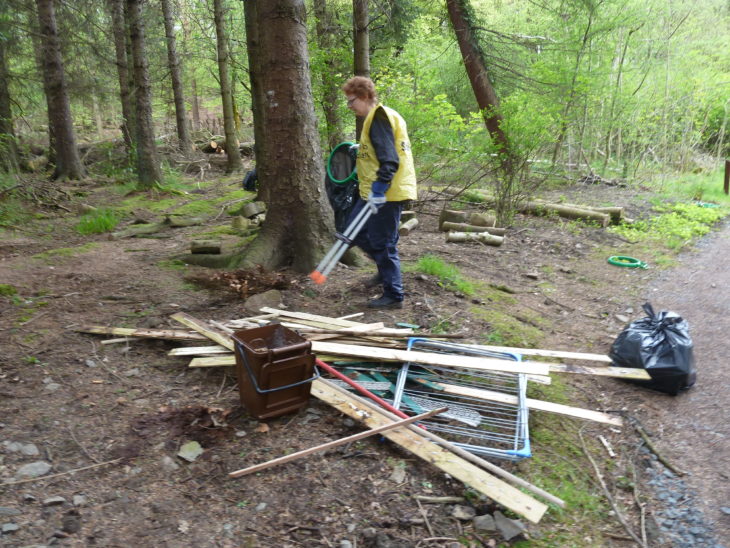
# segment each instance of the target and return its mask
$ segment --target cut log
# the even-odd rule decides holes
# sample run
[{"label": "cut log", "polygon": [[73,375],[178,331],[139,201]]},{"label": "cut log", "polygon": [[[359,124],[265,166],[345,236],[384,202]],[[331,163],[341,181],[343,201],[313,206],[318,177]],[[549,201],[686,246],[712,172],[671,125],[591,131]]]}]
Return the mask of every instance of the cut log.
[{"label": "cut log", "polygon": [[560,217],[577,220],[583,220],[595,222],[604,227],[608,226],[610,219],[610,215],[585,208],[578,208],[552,203],[531,201],[523,203],[519,208],[521,212],[536,215],[546,215],[552,213],[559,215]]},{"label": "cut log", "polygon": [[191,254],[221,254],[221,241],[203,240],[195,240],[191,242]]},{"label": "cut log", "polygon": [[417,218],[412,218],[405,222],[401,223],[399,230],[399,235],[402,236],[408,235],[410,232],[418,226],[419,222]]},{"label": "cut log", "polygon": [[470,215],[468,223],[471,225],[486,227],[496,227],[496,216],[484,213],[477,213],[475,212]]},{"label": "cut log", "polygon": [[487,233],[499,236],[504,236],[506,232],[506,228],[496,227],[485,227],[462,223],[443,222],[441,230],[447,232],[451,231],[473,233]]},{"label": "cut log", "polygon": [[443,209],[439,216],[439,229],[445,232],[449,230],[442,227],[445,222],[460,223],[464,223],[468,222],[469,217],[468,213],[464,211],[452,210]]},{"label": "cut log", "polygon": [[416,218],[416,212],[411,210],[406,210],[401,213],[401,222],[405,222],[411,219]]},{"label": "cut log", "polygon": [[624,219],[624,207],[591,207],[591,209],[599,212],[608,214],[610,216],[610,220],[611,224],[616,225],[620,224]]},{"label": "cut log", "polygon": [[492,246],[501,246],[505,237],[490,234],[486,232],[480,233],[455,232],[451,231],[447,233],[446,241],[452,243],[477,242]]},{"label": "cut log", "polygon": [[247,218],[251,218],[266,212],[266,206],[264,202],[258,201],[253,202],[249,202],[245,204],[241,207],[240,215]]}]

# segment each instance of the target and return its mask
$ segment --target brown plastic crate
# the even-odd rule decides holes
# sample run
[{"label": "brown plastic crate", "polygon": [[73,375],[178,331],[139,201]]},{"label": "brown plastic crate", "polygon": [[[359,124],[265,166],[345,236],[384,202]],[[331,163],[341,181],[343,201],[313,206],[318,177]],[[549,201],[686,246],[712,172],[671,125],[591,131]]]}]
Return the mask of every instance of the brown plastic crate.
[{"label": "brown plastic crate", "polygon": [[232,336],[235,344],[236,366],[239,392],[241,403],[252,416],[258,419],[267,419],[297,411],[308,402],[312,381],[318,376],[313,374],[315,358],[311,351],[311,342],[305,339],[295,332],[278,324],[274,324],[251,329],[235,331]]}]

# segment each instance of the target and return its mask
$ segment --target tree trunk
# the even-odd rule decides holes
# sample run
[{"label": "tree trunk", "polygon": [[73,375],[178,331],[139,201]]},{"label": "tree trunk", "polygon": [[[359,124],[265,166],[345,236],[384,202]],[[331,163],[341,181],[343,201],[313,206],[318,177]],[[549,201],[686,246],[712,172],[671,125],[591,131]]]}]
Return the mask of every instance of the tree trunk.
[{"label": "tree trunk", "polygon": [[310,272],[333,242],[334,223],[332,211],[323,187],[324,169],[317,128],[310,78],[304,0],[249,0],[245,4],[254,4],[246,13],[247,17],[256,11],[256,22],[247,20],[247,24],[257,24],[259,48],[260,89],[267,90],[267,100],[260,112],[266,131],[266,141],[257,143],[259,179],[262,185],[269,188],[266,220],[258,236],[247,249],[244,261],[245,266],[261,265],[268,269],[291,265],[297,272]]},{"label": "tree trunk", "polygon": [[[354,55],[354,72],[355,76],[359,76],[370,77],[369,35],[369,0],[353,0],[353,33]],[[360,139],[364,118],[362,117],[356,117],[356,140]]]},{"label": "tree trunk", "polygon": [[130,79],[129,60],[127,54],[127,25],[125,20],[123,0],[108,0],[112,19],[112,31],[114,39],[117,72],[119,84],[122,119],[121,129],[127,150],[131,154],[136,131],[135,129],[133,100],[130,88]]},{"label": "tree trunk", "polygon": [[502,116],[498,111],[499,101],[495,90],[490,81],[487,66],[479,47],[472,25],[467,15],[470,11],[469,0],[447,0],[447,7],[450,19],[455,32],[465,66],[478,106],[482,113],[487,128],[500,154],[501,167],[507,174],[512,172],[511,150],[508,138],[501,126]]},{"label": "tree trunk", "polygon": [[[265,159],[261,151],[262,144],[266,142],[266,129],[264,125],[263,111],[265,104],[265,99],[262,89],[262,75],[260,59],[260,44],[258,24],[258,2],[244,2],[245,21],[250,85],[254,135],[254,153],[257,169],[266,171],[265,165]],[[257,199],[267,202],[269,198],[269,187],[262,184],[259,178],[258,194]]]},{"label": "tree trunk", "polygon": [[331,15],[327,12],[327,0],[315,0],[314,5],[315,17],[317,18],[316,29],[318,44],[324,58],[324,69],[321,74],[323,91],[322,98],[322,104],[326,122],[327,143],[330,150],[345,140],[342,124],[337,106],[340,99],[340,92],[338,78],[338,71],[335,65],[334,40],[338,30]]},{"label": "tree trunk", "polygon": [[149,190],[159,185],[163,180],[154,137],[154,129],[152,120],[151,93],[148,65],[145,48],[144,26],[142,16],[142,3],[146,0],[126,0],[128,10],[130,35],[136,92],[135,110],[136,116],[136,131],[137,168],[138,184],[140,189]]},{"label": "tree trunk", "polygon": [[57,30],[53,0],[36,0],[41,38],[44,50],[43,55],[43,71],[48,97],[49,112],[48,116],[55,140],[54,144],[56,165],[53,177],[57,179],[82,179],[85,173],[79,156],[74,133],[67,87],[61,52],[61,48]]},{"label": "tree trunk", "polygon": [[180,61],[177,53],[172,11],[170,3],[170,0],[161,0],[167,47],[168,61],[171,77],[175,108],[177,131],[179,142],[179,147],[182,152],[186,154],[190,153],[192,149],[192,142],[188,125],[184,97]]},{"label": "tree trunk", "polygon": [[241,156],[237,146],[238,140],[236,134],[230,78],[229,73],[229,55],[224,16],[227,9],[224,5],[225,0],[214,0],[214,15],[217,43],[217,52],[221,94],[223,111],[224,132],[227,144],[226,148],[227,160],[226,173],[231,173],[242,168]]},{"label": "tree trunk", "polygon": [[4,5],[0,9],[0,34],[7,39],[0,39],[0,171],[11,172],[17,171],[19,164],[19,158],[11,108],[11,97],[9,91],[9,76],[6,58],[6,47],[10,39],[10,27],[8,23],[8,15]]}]

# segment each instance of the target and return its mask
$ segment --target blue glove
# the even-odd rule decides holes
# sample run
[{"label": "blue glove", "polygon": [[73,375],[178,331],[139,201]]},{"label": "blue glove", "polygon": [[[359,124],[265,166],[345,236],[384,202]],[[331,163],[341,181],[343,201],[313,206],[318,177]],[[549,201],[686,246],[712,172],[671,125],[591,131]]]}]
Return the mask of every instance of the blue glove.
[{"label": "blue glove", "polygon": [[384,204],[387,200],[385,195],[390,185],[386,183],[380,181],[376,181],[372,183],[371,190],[369,197],[369,201],[375,204]]}]

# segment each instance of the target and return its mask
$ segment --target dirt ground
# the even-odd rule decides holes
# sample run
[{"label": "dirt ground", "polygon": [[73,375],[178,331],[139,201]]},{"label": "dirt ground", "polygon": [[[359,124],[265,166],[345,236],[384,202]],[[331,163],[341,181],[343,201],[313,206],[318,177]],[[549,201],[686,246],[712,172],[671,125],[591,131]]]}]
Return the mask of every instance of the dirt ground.
[{"label": "dirt ground", "polygon": [[[140,340],[103,345],[104,337],[73,331],[83,324],[123,327],[180,328],[169,316],[181,310],[202,319],[226,320],[250,316],[234,293],[191,286],[190,277],[210,274],[200,267],[174,268],[160,264],[188,251],[191,238],[201,227],[177,228],[146,238],[81,237],[71,229],[74,217],[64,216],[5,235],[0,245],[0,283],[16,286],[18,298],[0,297],[0,484],[0,520],[0,524],[14,524],[0,536],[1,546],[144,546],[167,547],[218,546],[449,546],[461,538],[467,546],[496,546],[498,537],[472,535],[469,526],[452,517],[447,505],[427,505],[425,518],[411,494],[464,495],[464,486],[381,439],[372,438],[236,481],[228,479],[229,471],[355,433],[361,428],[315,399],[299,413],[259,424],[241,409],[232,368],[189,369],[185,358],[166,356],[179,342]],[[719,509],[727,504],[728,432],[725,365],[728,295],[722,280],[730,259],[728,229],[706,242],[675,271],[619,269],[606,264],[605,249],[623,255],[626,244],[599,227],[575,229],[554,219],[517,217],[501,248],[445,243],[436,221],[437,204],[425,196],[419,210],[420,228],[401,240],[402,259],[412,262],[428,251],[457,266],[464,275],[509,289],[518,302],[514,312],[528,323],[539,317],[543,348],[605,353],[628,319],[640,318],[643,300],[678,311],[690,321],[697,339],[700,379],[691,392],[672,398],[612,379],[570,377],[577,389],[575,405],[604,410],[624,410],[639,418],[669,459],[691,474],[685,479],[697,493],[720,539],[728,535],[728,516]],[[335,317],[363,311],[362,322],[413,323],[428,329],[443,324],[467,336],[466,341],[482,342],[495,328],[472,311],[491,303],[445,290],[432,277],[405,273],[407,300],[404,310],[370,311],[363,305],[374,293],[363,285],[373,270],[338,267],[323,287],[315,287],[302,275],[281,300],[288,309]],[[630,217],[641,216],[647,204],[635,191],[600,185],[577,185],[560,193],[571,203],[624,205]],[[51,465],[48,477],[17,484],[17,469],[38,460]],[[175,457],[181,445],[195,439],[206,451],[192,463]],[[629,546],[625,534],[586,539],[584,546]],[[630,427],[621,432],[598,428],[616,446],[637,441]],[[550,514],[528,534],[537,537],[552,525]],[[89,244],[73,254],[42,252]],[[480,501],[476,511],[488,510],[489,502]],[[397,468],[405,468],[406,474],[393,480]],[[663,502],[648,502],[649,513]],[[228,224],[218,217],[207,224]]]}]

